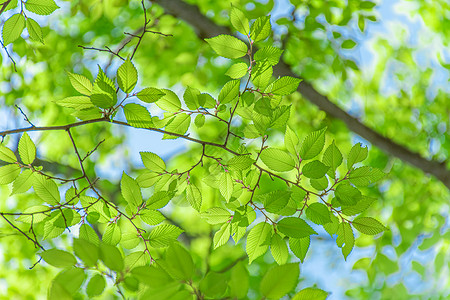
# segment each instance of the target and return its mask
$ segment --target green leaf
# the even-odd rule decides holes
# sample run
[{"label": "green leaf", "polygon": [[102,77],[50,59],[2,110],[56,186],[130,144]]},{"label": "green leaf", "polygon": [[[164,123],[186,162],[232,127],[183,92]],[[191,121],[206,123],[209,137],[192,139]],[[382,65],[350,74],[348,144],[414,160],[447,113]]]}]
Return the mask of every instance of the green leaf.
[{"label": "green leaf", "polygon": [[[189,114],[183,113],[179,113],[181,114],[176,114],[170,123],[165,126],[165,129],[169,132],[176,133],[182,135],[186,133],[189,128],[191,120],[191,116]],[[178,138],[177,136],[169,135],[165,134],[163,138],[164,139],[174,139]]]},{"label": "green leaf", "polygon": [[28,191],[32,186],[34,181],[34,174],[32,170],[31,169],[27,169],[22,172],[14,181],[13,185],[13,189],[10,195],[24,193]]},{"label": "green leaf", "polygon": [[353,231],[351,227],[348,223],[344,222],[342,222],[339,226],[337,232],[337,237],[336,242],[338,246],[342,248],[342,253],[345,259],[346,259],[352,250],[354,246],[354,238]]},{"label": "green leaf", "polygon": [[253,227],[248,234],[247,238],[246,251],[248,255],[249,259],[249,264],[257,258],[267,252],[268,244],[266,243],[267,239],[271,236],[272,232],[272,228],[269,224],[265,222],[261,222]]},{"label": "green leaf", "polygon": [[344,49],[352,49],[356,44],[356,42],[352,40],[348,39],[349,40],[345,40],[342,44],[341,47]]},{"label": "green leaf", "polygon": [[2,167],[0,167],[0,185],[7,184],[11,183],[12,182],[19,176],[21,169],[19,165],[15,164],[9,164]]},{"label": "green leaf", "polygon": [[351,206],[346,206],[342,205],[342,213],[348,216],[356,215],[357,214],[361,213],[367,209],[376,199],[376,198],[369,197],[365,196],[362,196],[362,197],[355,205]]},{"label": "green leaf", "polygon": [[167,269],[166,271],[174,278],[178,280],[183,280],[187,281],[193,277],[194,271],[194,264],[191,256],[187,250],[178,243],[172,243],[166,252],[165,262],[166,262]]},{"label": "green leaf", "polygon": [[333,141],[331,145],[326,149],[323,156],[322,161],[325,165],[329,166],[330,168],[327,173],[330,177],[334,179],[335,177],[335,172],[337,168],[341,165],[343,158],[341,153],[337,146],[335,145],[335,141]]},{"label": "green leaf", "polygon": [[261,281],[260,286],[260,290],[262,294],[266,297],[270,299],[280,299],[292,290],[294,289],[298,282],[298,279],[300,272],[298,263],[292,263],[273,267],[266,273]]},{"label": "green leaf", "polygon": [[255,67],[253,69],[252,77],[252,81],[255,86],[256,87],[262,89],[260,90],[264,90],[267,86],[271,78],[273,73],[273,69],[271,65],[267,61],[263,61],[263,62],[256,63]]},{"label": "green leaf", "polygon": [[295,238],[301,238],[309,236],[313,234],[317,234],[314,229],[313,229],[303,220],[299,218],[293,217],[288,217],[281,219],[277,224],[277,229],[282,233],[290,237]]},{"label": "green leaf", "polygon": [[[66,291],[71,295],[74,295],[79,289],[83,283],[86,277],[84,270],[80,268],[73,267],[69,269],[67,269],[62,271],[55,277],[54,282],[56,282],[63,286]],[[73,297],[69,297],[69,299],[73,299]]]},{"label": "green leaf", "polygon": [[121,191],[122,195],[128,203],[129,204],[135,206],[133,207],[137,207],[142,204],[142,200],[143,202],[141,191],[139,186],[135,180],[129,176],[124,172],[123,172],[121,181],[120,185],[121,187]]},{"label": "green leaf", "polygon": [[356,186],[367,186],[378,181],[386,175],[385,173],[378,169],[367,166],[362,166],[364,167],[357,168],[351,171],[348,177],[351,183]]},{"label": "green leaf", "polygon": [[42,30],[39,24],[33,19],[29,17],[26,20],[26,25],[29,35],[31,39],[42,43],[43,44],[44,43],[43,39],[43,35]]},{"label": "green leaf", "polygon": [[187,107],[192,110],[197,110],[201,105],[199,102],[200,91],[197,89],[188,86],[185,91],[184,95],[183,96],[184,101]]},{"label": "green leaf", "polygon": [[180,110],[181,106],[181,102],[177,95],[172,91],[167,89],[162,89],[161,91],[166,94],[156,102],[156,105],[160,108],[169,112],[176,112]]},{"label": "green leaf", "polygon": [[198,114],[195,119],[194,121],[194,125],[195,124],[197,128],[201,128],[205,123],[205,116],[202,114]]},{"label": "green leaf", "polygon": [[128,123],[132,126],[138,128],[149,128],[154,126],[151,116],[147,109],[145,107],[138,104],[132,103],[128,103],[130,104],[126,104],[123,108],[124,113]]},{"label": "green leaf", "polygon": [[250,157],[246,155],[241,155],[243,156],[236,156],[232,158],[227,162],[227,168],[228,166],[229,170],[238,171],[242,171],[247,169],[251,167],[254,162],[254,160],[250,158]]},{"label": "green leaf", "polygon": [[296,257],[298,257],[301,261],[303,263],[310,245],[310,236],[306,236],[308,237],[300,238],[301,239],[293,238],[289,238],[289,247]]},{"label": "green leaf", "polygon": [[228,276],[222,273],[218,273],[210,271],[206,275],[200,282],[200,291],[205,294],[208,299],[221,299],[227,288],[227,282]]},{"label": "green leaf", "polygon": [[364,1],[360,2],[360,8],[365,9],[369,9],[367,10],[371,9],[376,6],[376,3],[369,1]]},{"label": "green leaf", "polygon": [[225,199],[228,202],[230,199],[233,192],[233,180],[229,172],[223,172],[219,180],[219,189],[221,194]]},{"label": "green leaf", "polygon": [[291,94],[297,90],[298,86],[301,81],[300,79],[288,76],[284,76],[280,78],[279,78],[272,83],[266,90],[265,93],[270,93],[274,95],[287,95]]},{"label": "green leaf", "polygon": [[146,207],[149,209],[159,209],[165,206],[170,200],[173,196],[173,194],[167,191],[159,191],[155,193],[148,199]]},{"label": "green leaf", "polygon": [[95,108],[89,97],[85,96],[73,96],[71,97],[67,97],[63,99],[55,101],[55,103],[63,107],[74,108],[72,109],[79,110],[83,110],[91,108]]},{"label": "green leaf", "polygon": [[131,274],[139,280],[139,282],[151,287],[157,287],[166,285],[173,280],[170,276],[164,269],[160,267],[156,263],[149,266],[140,266],[136,267],[131,270]]},{"label": "green leaf", "polygon": [[293,300],[325,300],[328,296],[330,294],[320,289],[314,288],[306,288],[297,293],[292,299]]},{"label": "green leaf", "polygon": [[116,245],[120,242],[122,233],[120,227],[115,223],[109,223],[106,228],[104,234],[102,238],[103,243],[115,246]]},{"label": "green leaf", "polygon": [[149,242],[152,247],[158,248],[165,247],[169,246],[172,242],[174,242],[183,231],[181,229],[174,225],[168,224],[162,224],[164,225],[159,225],[154,228],[153,229],[150,233],[149,236]]},{"label": "green leaf", "polygon": [[92,297],[97,296],[102,294],[106,286],[106,281],[104,277],[100,274],[95,274],[89,281],[86,288],[86,294],[90,297]]},{"label": "green leaf", "polygon": [[93,93],[90,97],[91,102],[96,106],[100,108],[108,109],[112,107],[115,103],[115,102],[112,95],[108,93]]},{"label": "green leaf", "polygon": [[340,223],[339,224],[339,219],[330,211],[329,213],[331,222],[329,223],[323,224],[324,229],[331,235],[329,236],[333,236],[337,231]]},{"label": "green leaf", "polygon": [[23,163],[29,165],[27,164],[32,164],[36,156],[36,147],[35,145],[27,133],[25,132],[22,136],[19,141],[18,148],[19,154]]},{"label": "green leaf", "polygon": [[218,101],[222,104],[225,104],[230,102],[237,98],[239,95],[239,87],[240,81],[238,80],[231,80],[226,83],[221,90],[218,97]]},{"label": "green leaf", "polygon": [[114,271],[122,271],[124,267],[124,261],[121,253],[118,249],[118,248],[112,245],[102,243],[100,246],[100,257],[103,262],[105,266]]},{"label": "green leaf", "polygon": [[81,259],[86,266],[91,267],[96,265],[99,258],[99,248],[93,243],[85,239],[79,238],[81,239],[75,239],[74,237],[73,242],[73,249],[76,256]]},{"label": "green leaf", "polygon": [[361,198],[362,196],[360,191],[356,188],[347,183],[343,182],[336,187],[335,191],[335,195],[339,200],[339,202],[343,205],[351,206],[356,204]]},{"label": "green leaf", "polygon": [[156,172],[164,172],[166,168],[166,166],[164,162],[157,154],[150,152],[140,152],[141,158],[142,161],[145,167],[150,170]]},{"label": "green leaf", "polygon": [[275,171],[283,172],[292,170],[295,166],[295,163],[291,156],[286,152],[282,150],[274,148],[267,148],[262,151],[260,156],[261,160],[271,169]]},{"label": "green leaf", "polygon": [[246,74],[248,70],[248,65],[245,63],[237,63],[235,64],[234,64],[229,68],[225,74],[226,75],[234,79],[238,79],[241,78],[246,75]]},{"label": "green leaf", "polygon": [[90,242],[96,246],[98,246],[100,242],[99,238],[97,234],[93,228],[90,225],[86,224],[82,224],[79,229],[79,238]]},{"label": "green leaf", "polygon": [[306,216],[313,222],[320,225],[325,224],[331,222],[330,216],[329,212],[330,212],[326,205],[316,202],[309,205],[306,210]]},{"label": "green leaf", "polygon": [[13,163],[17,162],[17,159],[13,151],[6,147],[0,144],[0,160],[4,161],[8,163]]},{"label": "green leaf", "polygon": [[280,49],[272,46],[267,46],[260,49],[254,54],[254,58],[256,62],[263,61],[267,61],[268,64],[272,66],[276,65],[278,63],[282,53],[284,51]]},{"label": "green leaf", "polygon": [[147,209],[145,210],[141,210],[140,212],[140,216],[141,220],[150,225],[154,226],[159,224],[166,219],[162,214],[162,213],[156,210]]},{"label": "green leaf", "polygon": [[138,77],[138,74],[136,69],[130,59],[128,59],[118,68],[117,73],[117,78],[118,84],[121,90],[127,94],[131,92],[134,88],[136,85]]},{"label": "green leaf", "polygon": [[238,262],[232,269],[230,278],[228,283],[230,287],[231,291],[230,292],[232,297],[235,297],[239,299],[243,298],[248,295],[249,283],[249,273],[247,269],[242,262]]},{"label": "green leaf", "polygon": [[306,160],[311,159],[317,156],[322,150],[324,146],[325,142],[325,135],[326,127],[320,130],[316,131],[315,131],[307,135],[305,139],[304,139],[299,152],[300,156],[303,160]]},{"label": "green leaf", "polygon": [[299,139],[294,131],[288,126],[286,126],[286,130],[284,138],[284,142],[285,146],[289,153],[290,153],[295,156],[296,156],[298,152],[299,140]]},{"label": "green leaf", "polygon": [[282,265],[286,263],[289,255],[289,251],[285,241],[279,234],[275,233],[272,237],[271,241],[270,246],[271,253],[276,262],[280,265]]},{"label": "green leaf", "polygon": [[59,8],[53,0],[26,0],[25,5],[26,9],[30,11],[39,15],[49,15],[57,9]]},{"label": "green leaf", "polygon": [[146,88],[140,91],[136,94],[136,97],[142,101],[148,103],[152,103],[157,101],[166,95],[162,90],[156,88],[148,87],[150,88]]},{"label": "green leaf", "polygon": [[6,20],[3,26],[2,33],[2,37],[4,46],[6,46],[14,41],[19,38],[22,32],[25,27],[25,17],[21,14],[15,14]]},{"label": "green leaf", "polygon": [[188,185],[186,189],[186,197],[188,201],[193,208],[198,211],[200,211],[201,206],[202,202],[202,196],[200,191],[197,187],[197,186],[191,183],[191,184]]},{"label": "green leaf", "polygon": [[221,227],[215,234],[213,239],[214,249],[215,249],[227,243],[230,238],[231,232],[231,223],[227,223],[224,223]]},{"label": "green leaf", "polygon": [[231,213],[227,210],[223,208],[217,207],[213,207],[201,213],[201,217],[206,220],[206,222],[213,225],[216,224],[221,224],[230,220]]},{"label": "green leaf", "polygon": [[353,165],[366,159],[368,154],[368,150],[367,147],[362,147],[361,143],[358,143],[353,146],[348,155],[347,162],[347,167],[349,171],[353,166]]},{"label": "green leaf", "polygon": [[69,72],[67,72],[67,74],[71,83],[71,84],[74,88],[76,90],[80,93],[87,96],[91,96],[93,88],[93,86],[89,79],[82,75]]},{"label": "green leaf", "polygon": [[204,39],[212,48],[217,54],[226,58],[234,59],[242,57],[247,54],[248,48],[246,44],[237,38],[229,35],[223,35],[223,34],[212,38]]},{"label": "green leaf", "polygon": [[59,192],[58,187],[54,180],[52,179],[47,178],[39,174],[34,182],[34,189],[39,198],[40,198],[47,203],[51,205],[58,205],[60,201],[60,196]]},{"label": "green leaf", "polygon": [[61,250],[53,248],[53,249],[46,250],[39,254],[42,258],[46,262],[51,265],[59,268],[63,268],[72,266],[76,264],[76,259],[71,253]]},{"label": "green leaf", "polygon": [[377,220],[373,218],[369,217],[359,217],[352,221],[352,223],[353,227],[362,233],[369,235],[375,235],[384,231],[389,230]]},{"label": "green leaf", "polygon": [[124,260],[125,268],[125,270],[129,270],[135,267],[144,266],[149,264],[150,262],[150,258],[149,254],[145,251],[140,250],[140,251],[133,252],[127,255]]},{"label": "green leaf", "polygon": [[245,35],[248,35],[250,30],[249,23],[248,19],[247,19],[242,11],[237,8],[233,6],[232,7],[230,13],[230,19],[231,23],[236,30],[241,33]]},{"label": "green leaf", "polygon": [[265,39],[270,35],[271,31],[270,16],[262,16],[258,18],[257,18],[255,22],[252,25],[250,31],[250,38],[255,42],[257,42]]},{"label": "green leaf", "polygon": [[264,195],[264,209],[268,212],[273,213],[277,213],[286,206],[291,196],[291,192],[287,191],[274,191]]},{"label": "green leaf", "polygon": [[326,172],[328,171],[329,167],[325,165],[321,162],[317,160],[315,160],[310,162],[303,166],[302,171],[303,175],[309,178],[317,179],[322,177],[325,176]]},{"label": "green leaf", "polygon": [[320,191],[323,190],[325,190],[328,186],[328,180],[326,176],[323,176],[323,177],[316,179],[310,179],[310,183],[312,187]]}]

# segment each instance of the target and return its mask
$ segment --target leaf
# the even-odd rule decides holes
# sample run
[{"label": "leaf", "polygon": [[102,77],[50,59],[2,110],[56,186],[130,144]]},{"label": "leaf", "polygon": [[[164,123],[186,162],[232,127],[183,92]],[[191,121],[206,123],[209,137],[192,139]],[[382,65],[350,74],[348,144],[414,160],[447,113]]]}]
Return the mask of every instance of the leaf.
[{"label": "leaf", "polygon": [[89,79],[82,75],[69,72],[67,72],[67,74],[71,83],[71,84],[74,88],[76,90],[80,93],[87,96],[91,96],[93,88],[93,86]]},{"label": "leaf", "polygon": [[184,101],[187,107],[192,110],[197,110],[201,105],[199,102],[200,91],[197,89],[188,86],[185,91],[184,95],[183,96]]},{"label": "leaf", "polygon": [[199,212],[202,204],[202,196],[200,191],[197,187],[197,186],[191,183],[191,184],[188,185],[186,189],[186,197],[188,201],[193,208]]},{"label": "leaf", "polygon": [[99,237],[98,236],[94,229],[89,225],[87,224],[82,224],[79,229],[79,238],[90,242],[96,246],[98,246],[100,243]]},{"label": "leaf", "polygon": [[221,299],[227,288],[227,283],[228,275],[222,273],[218,273],[211,271],[209,271],[204,278],[200,281],[200,291],[206,295],[207,299]]},{"label": "leaf", "polygon": [[127,94],[131,92],[134,88],[136,85],[138,77],[138,74],[136,69],[130,59],[128,59],[118,68],[117,73],[117,78],[118,84],[121,90]]},{"label": "leaf", "polygon": [[317,156],[322,150],[324,146],[325,142],[325,135],[326,127],[320,130],[316,131],[315,131],[307,135],[305,139],[304,139],[299,152],[300,156],[303,160],[306,160],[311,159]]},{"label": "leaf", "polygon": [[369,235],[375,235],[384,231],[389,230],[377,220],[373,218],[369,217],[359,217],[352,221],[352,223],[353,227],[362,233]]},{"label": "leaf", "polygon": [[344,222],[342,222],[339,226],[337,232],[337,237],[336,242],[338,246],[342,248],[342,253],[345,259],[346,259],[352,250],[354,246],[354,238],[353,231],[351,227],[348,223]]},{"label": "leaf", "polygon": [[234,59],[242,57],[247,54],[248,48],[246,44],[237,38],[229,35],[222,34],[212,38],[205,39],[205,40],[217,54],[226,58]]},{"label": "leaf", "polygon": [[270,245],[271,253],[276,262],[280,265],[282,265],[286,263],[289,255],[289,251],[286,244],[285,240],[278,234],[274,234],[272,237]]},{"label": "leaf", "polygon": [[369,1],[364,1],[360,2],[360,8],[370,10],[368,9],[372,9],[375,5],[376,7],[376,3]]},{"label": "leaf", "polygon": [[287,95],[291,94],[297,90],[298,86],[301,81],[300,79],[288,76],[284,76],[280,78],[279,78],[272,83],[266,90],[265,93],[270,93],[274,95]]},{"label": "leaf", "polygon": [[121,253],[118,249],[118,248],[112,245],[102,243],[100,246],[100,257],[103,262],[105,266],[114,271],[122,271],[124,267],[124,261]]},{"label": "leaf", "polygon": [[162,90],[156,88],[148,87],[150,88],[146,88],[140,91],[136,94],[136,97],[142,101],[148,103],[152,103],[157,101],[166,95]]},{"label": "leaf", "polygon": [[13,163],[17,162],[17,159],[13,151],[6,147],[0,144],[0,160],[4,161],[8,163]]},{"label": "leaf", "polygon": [[150,262],[150,258],[148,253],[142,250],[140,251],[133,252],[127,255],[124,260],[125,268],[127,270],[129,270],[135,267],[144,266],[149,264]]},{"label": "leaf", "polygon": [[85,96],[73,96],[71,97],[67,97],[63,99],[55,101],[55,103],[63,107],[74,108],[72,109],[79,110],[83,110],[91,108],[95,108],[89,97]]},{"label": "leaf", "polygon": [[121,182],[120,184],[121,190],[122,195],[128,203],[129,204],[135,206],[133,207],[137,207],[142,204],[142,200],[143,202],[141,191],[139,186],[135,180],[129,176],[124,172],[123,171]]},{"label": "leaf", "polygon": [[150,128],[154,126],[151,116],[147,109],[145,107],[138,104],[132,103],[127,103],[123,108],[124,113],[127,121],[131,126],[138,128]]},{"label": "leaf", "polygon": [[53,0],[27,0],[27,2],[25,2],[25,5],[26,9],[30,11],[39,15],[49,15],[57,9],[59,8]]},{"label": "leaf", "polygon": [[201,217],[206,220],[206,222],[213,225],[216,224],[221,224],[230,220],[231,213],[227,210],[223,208],[217,207],[213,207],[201,213]]},{"label": "leaf", "polygon": [[233,6],[232,7],[230,13],[230,19],[231,23],[236,30],[241,33],[245,35],[248,35],[250,30],[249,23],[248,19],[247,19],[242,11],[237,8]]},{"label": "leaf", "polygon": [[146,207],[149,209],[159,209],[167,205],[167,204],[173,196],[173,194],[167,191],[159,191],[155,193],[148,199]]},{"label": "leaf", "polygon": [[329,167],[325,165],[321,162],[317,160],[315,160],[310,162],[303,166],[302,171],[303,175],[309,178],[317,179],[322,177],[325,176],[326,172],[328,171]]},{"label": "leaf", "polygon": [[148,209],[144,210],[141,210],[140,212],[140,216],[141,220],[150,225],[154,226],[159,224],[166,219],[162,214],[162,213],[156,210]]},{"label": "leaf", "polygon": [[76,256],[81,259],[86,266],[91,267],[96,265],[99,258],[99,248],[93,243],[85,239],[75,239],[74,237],[73,242],[73,249]]},{"label": "leaf", "polygon": [[215,249],[227,243],[230,238],[231,232],[231,223],[227,223],[224,223],[221,227],[215,234],[213,239],[214,249]]},{"label": "leaf", "polygon": [[284,51],[280,49],[272,46],[266,46],[256,51],[255,55],[254,56],[255,61],[266,61],[269,65],[273,66],[277,64],[278,63],[282,53]]},{"label": "leaf", "polygon": [[248,295],[249,283],[249,273],[247,269],[242,262],[238,262],[232,269],[230,278],[228,283],[230,287],[231,291],[230,292],[232,297],[235,297],[239,299],[243,298]]},{"label": "leaf", "polygon": [[255,42],[257,42],[265,39],[270,35],[271,31],[270,16],[261,16],[256,19],[256,20],[252,25],[250,31],[250,38]]},{"label": "leaf", "polygon": [[229,68],[225,74],[226,75],[234,79],[238,79],[243,77],[244,76],[245,76],[248,71],[248,65],[245,63],[237,63],[235,64],[234,64]]},{"label": "leaf", "polygon": [[13,189],[10,195],[24,193],[28,191],[32,186],[34,181],[34,174],[32,170],[30,169],[26,169],[28,170],[25,170],[19,175],[17,177],[14,181],[13,185]]},{"label": "leaf", "polygon": [[35,145],[27,133],[25,132],[22,136],[19,141],[18,148],[19,154],[23,163],[27,165],[32,164],[36,156],[36,147]]},{"label": "leaf", "polygon": [[165,247],[169,246],[172,242],[174,242],[183,231],[181,229],[174,225],[166,224],[162,224],[164,225],[159,225],[154,228],[153,229],[150,233],[149,236],[149,242],[152,247],[158,248]]},{"label": "leaf", "polygon": [[306,210],[306,216],[313,222],[320,225],[325,224],[331,222],[330,216],[330,212],[326,205],[325,205],[321,203],[316,202],[309,205]]},{"label": "leaf", "polygon": [[102,294],[106,286],[106,281],[104,277],[100,274],[95,274],[89,281],[86,288],[86,294],[90,297],[92,297],[97,296]]},{"label": "leaf", "polygon": [[164,162],[157,154],[150,152],[140,152],[141,158],[142,161],[145,167],[150,170],[156,172],[164,172],[166,168],[166,166]]},{"label": "leaf", "polygon": [[228,202],[230,199],[233,192],[233,180],[229,172],[223,172],[219,180],[219,189],[221,194],[225,199]]},{"label": "leaf", "polygon": [[271,65],[266,61],[261,62],[257,63],[253,69],[252,77],[252,81],[255,86],[256,87],[262,89],[260,90],[264,90],[267,86],[271,78],[273,73],[273,69]]},{"label": "leaf", "polygon": [[298,257],[301,261],[303,263],[310,245],[310,236],[306,236],[308,237],[300,238],[301,239],[293,238],[289,238],[289,247],[296,257]]},{"label": "leaf", "polygon": [[340,223],[339,224],[339,220],[330,210],[330,218],[331,222],[329,223],[323,224],[324,229],[331,235],[329,236],[333,236],[337,231]]},{"label": "leaf", "polygon": [[227,162],[227,166],[229,170],[238,171],[242,171],[247,169],[251,167],[254,162],[254,160],[250,158],[250,157],[246,155],[241,155],[243,156],[236,156],[232,158]]},{"label": "leaf", "polygon": [[268,298],[275,299],[280,299],[292,290],[294,289],[298,282],[298,279],[300,272],[298,263],[291,263],[287,264],[273,267],[266,273],[260,283],[260,290],[263,295]]},{"label": "leaf", "polygon": [[343,158],[341,153],[337,146],[335,145],[335,141],[333,141],[331,145],[326,149],[323,156],[322,161],[325,165],[329,166],[330,168],[327,173],[330,177],[334,179],[335,177],[335,172],[337,168],[341,165]]},{"label": "leaf", "polygon": [[369,197],[365,196],[362,196],[362,197],[355,205],[351,206],[346,206],[342,205],[342,213],[348,216],[356,215],[357,214],[361,213],[367,209],[376,199],[376,198]]},{"label": "leaf", "polygon": [[31,39],[42,43],[43,44],[44,43],[43,39],[43,35],[42,30],[39,24],[33,19],[29,17],[26,20],[26,25],[29,35]]},{"label": "leaf", "polygon": [[194,125],[195,124],[197,128],[201,128],[205,123],[205,116],[202,114],[198,114],[200,115],[197,115],[194,121]]},{"label": "leaf", "polygon": [[19,176],[21,169],[19,165],[15,164],[9,164],[2,167],[0,167],[0,185],[7,184],[11,183],[12,182]]},{"label": "leaf", "polygon": [[367,186],[378,181],[386,175],[385,173],[378,169],[367,166],[362,166],[364,167],[357,168],[351,171],[348,177],[351,183],[356,186]]},{"label": "leaf", "polygon": [[354,205],[360,200],[362,196],[360,191],[356,188],[345,182],[338,185],[335,190],[335,195],[339,200],[340,203],[344,205],[350,206]]},{"label": "leaf", "polygon": [[239,85],[240,81],[238,80],[231,80],[226,83],[221,90],[218,97],[218,101],[222,104],[225,104],[230,102],[237,98],[239,95]]},{"label": "leaf", "polygon": [[166,94],[156,102],[156,105],[160,108],[169,112],[176,112],[180,110],[181,106],[181,102],[178,97],[173,91],[166,89],[162,89],[161,91]]},{"label": "leaf", "polygon": [[76,264],[76,259],[71,253],[61,250],[53,248],[53,249],[46,250],[39,254],[42,258],[46,262],[51,265],[59,268],[63,268],[72,266]]},{"label": "leaf", "polygon": [[14,14],[6,20],[3,26],[2,33],[2,37],[4,46],[6,46],[19,38],[22,32],[25,27],[25,17],[21,14]]},{"label": "leaf", "polygon": [[247,238],[246,251],[248,255],[249,259],[249,264],[257,258],[265,253],[268,249],[268,245],[266,241],[270,236],[272,232],[272,228],[269,224],[265,222],[261,222],[256,225],[252,228],[248,234]]},{"label": "leaf", "polygon": [[289,153],[290,153],[295,156],[296,156],[298,152],[299,140],[295,132],[288,126],[286,126],[286,130],[284,138],[284,142],[285,146]]},{"label": "leaf", "polygon": [[115,223],[109,223],[106,228],[104,235],[103,233],[102,241],[103,243],[115,246],[116,245],[120,242],[122,233],[120,227]]},{"label": "leaf", "polygon": [[342,44],[341,47],[344,49],[352,49],[356,44],[356,42],[352,40],[348,39],[349,40],[345,40]]},{"label": "leaf", "polygon": [[295,163],[291,156],[286,152],[282,150],[274,148],[265,148],[261,153],[260,157],[263,162],[271,169],[275,171],[283,172],[292,170],[295,166]]},{"label": "leaf", "polygon": [[291,196],[291,192],[285,191],[274,191],[264,195],[264,209],[268,212],[273,213],[277,213],[286,206]]},{"label": "leaf", "polygon": [[91,102],[96,106],[100,108],[107,109],[111,108],[115,103],[115,102],[112,95],[107,93],[93,93],[90,97]]},{"label": "leaf", "polygon": [[187,250],[178,243],[172,243],[166,252],[165,262],[166,262],[167,269],[166,271],[174,278],[179,280],[183,280],[187,281],[193,277],[194,271],[194,264],[191,256]]},{"label": "leaf", "polygon": [[[179,113],[181,114],[176,114],[172,121],[167,125],[166,124],[165,129],[169,132],[176,133],[182,135],[186,133],[189,128],[191,120],[191,116],[189,114],[183,113]],[[170,135],[165,134],[163,138],[164,139],[174,139],[178,138],[178,136]]]},{"label": "leaf", "polygon": [[358,143],[353,146],[348,155],[347,162],[347,167],[349,171],[353,166],[353,165],[366,159],[367,157],[368,151],[367,147],[362,147],[361,143]]},{"label": "leaf", "polygon": [[34,182],[34,189],[39,198],[40,198],[47,203],[51,205],[58,205],[60,201],[60,196],[59,191],[57,185],[53,179],[50,179],[45,177],[41,175],[39,175]]},{"label": "leaf", "polygon": [[313,234],[317,234],[314,229],[313,229],[303,220],[299,218],[293,217],[288,217],[281,219],[277,224],[277,229],[282,233],[290,237],[297,238],[301,238],[309,236]]},{"label": "leaf", "polygon": [[[74,295],[79,289],[83,283],[86,277],[84,270],[80,268],[73,267],[69,269],[67,269],[62,271],[55,277],[54,282],[60,284],[64,289],[66,291],[71,295]],[[73,299],[73,297],[69,297],[69,299]]]},{"label": "leaf", "polygon": [[310,183],[312,187],[320,191],[323,190],[325,190],[328,186],[329,183],[327,177],[325,176],[322,177],[317,179],[310,179]]},{"label": "leaf", "polygon": [[328,297],[329,293],[317,288],[306,288],[297,293],[292,299],[293,300],[324,300]]}]

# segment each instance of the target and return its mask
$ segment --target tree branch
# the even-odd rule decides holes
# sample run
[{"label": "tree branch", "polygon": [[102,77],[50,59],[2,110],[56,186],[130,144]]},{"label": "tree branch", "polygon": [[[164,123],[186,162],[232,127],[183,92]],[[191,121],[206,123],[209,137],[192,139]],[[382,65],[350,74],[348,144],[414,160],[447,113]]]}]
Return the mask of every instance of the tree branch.
[{"label": "tree branch", "polygon": [[[350,130],[362,137],[385,152],[394,156],[420,169],[425,172],[433,175],[450,189],[450,170],[446,168],[446,163],[429,160],[384,136],[360,122],[359,120],[351,116],[345,111],[330,101],[330,99],[320,93],[308,81],[302,81],[297,89],[307,100],[316,105],[330,116],[337,118],[344,122]],[[197,6],[186,3],[180,0],[154,0],[153,2],[157,3],[164,8],[167,13],[186,22],[192,26],[196,32],[199,38],[203,39],[223,34],[233,35],[227,27],[220,26],[216,24],[201,13]],[[286,63],[282,61],[274,68],[274,76],[293,76],[298,77]]]}]

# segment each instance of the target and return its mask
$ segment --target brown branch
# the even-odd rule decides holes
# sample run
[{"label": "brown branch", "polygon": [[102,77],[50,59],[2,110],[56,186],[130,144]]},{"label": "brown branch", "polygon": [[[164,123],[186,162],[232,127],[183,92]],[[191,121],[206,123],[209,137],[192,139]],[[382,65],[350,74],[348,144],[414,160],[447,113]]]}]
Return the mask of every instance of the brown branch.
[{"label": "brown branch", "polygon": [[[371,143],[387,153],[396,157],[420,169],[425,172],[433,175],[450,189],[450,171],[446,166],[446,162],[438,162],[433,160],[429,160],[384,136],[364,124],[357,119],[351,116],[345,111],[335,104],[327,97],[318,92],[310,82],[302,81],[297,89],[307,100],[316,105],[330,116],[337,118],[344,122],[350,130],[359,135]],[[196,32],[199,38],[203,39],[223,34],[232,34],[228,27],[219,26],[202,14],[197,6],[186,3],[180,0],[154,0],[153,2],[157,3],[164,8],[167,13],[186,22],[192,26]],[[291,67],[282,61],[278,65],[274,67],[274,76],[292,76],[299,77],[292,71]]]}]

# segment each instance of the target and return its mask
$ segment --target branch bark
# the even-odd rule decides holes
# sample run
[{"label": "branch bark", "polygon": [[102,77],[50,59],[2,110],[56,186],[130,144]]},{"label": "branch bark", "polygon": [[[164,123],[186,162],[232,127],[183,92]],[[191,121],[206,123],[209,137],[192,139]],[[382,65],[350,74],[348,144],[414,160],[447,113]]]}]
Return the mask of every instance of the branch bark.
[{"label": "branch bark", "polygon": [[[318,92],[310,82],[302,81],[299,86],[298,90],[305,98],[325,112],[330,116],[337,118],[344,122],[350,130],[362,137],[385,152],[398,158],[420,169],[424,172],[433,175],[450,189],[450,171],[446,166],[446,162],[438,162],[433,160],[429,160],[384,136],[364,124],[357,119],[351,116],[345,111],[335,104],[327,97]],[[223,26],[219,26],[202,14],[197,6],[186,3],[180,0],[154,0],[152,1],[164,8],[167,13],[186,22],[194,28],[199,38],[203,39],[215,36],[221,34],[233,35],[229,28]],[[281,61],[278,65],[274,67],[274,76],[294,76],[299,78],[285,62]]]}]

